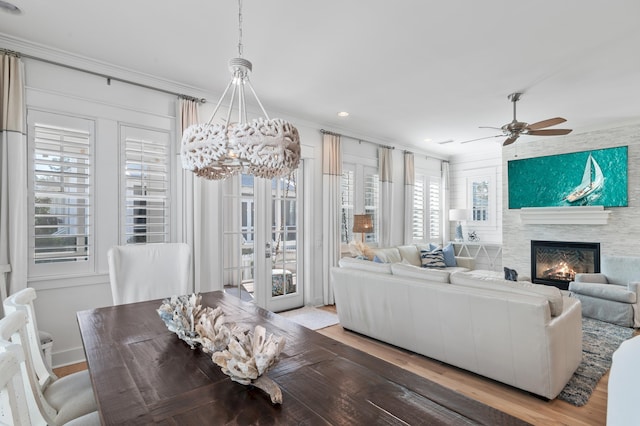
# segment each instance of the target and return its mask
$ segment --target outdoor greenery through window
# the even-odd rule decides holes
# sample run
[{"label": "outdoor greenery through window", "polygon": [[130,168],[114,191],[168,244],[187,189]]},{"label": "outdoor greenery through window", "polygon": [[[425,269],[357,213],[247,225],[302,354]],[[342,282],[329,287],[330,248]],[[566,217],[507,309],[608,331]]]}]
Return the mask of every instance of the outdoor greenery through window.
[{"label": "outdoor greenery through window", "polygon": [[38,121],[31,123],[33,141],[31,153],[32,175],[32,205],[33,212],[32,233],[32,256],[35,263],[75,262],[88,260],[91,230],[91,167],[91,133],[81,128],[77,129],[58,126],[45,122]]}]

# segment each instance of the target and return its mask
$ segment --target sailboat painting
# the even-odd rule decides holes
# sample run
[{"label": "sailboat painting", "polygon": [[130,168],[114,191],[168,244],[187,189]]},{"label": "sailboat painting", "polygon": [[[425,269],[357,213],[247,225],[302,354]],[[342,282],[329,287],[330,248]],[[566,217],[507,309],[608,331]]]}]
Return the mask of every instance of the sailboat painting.
[{"label": "sailboat painting", "polygon": [[597,191],[602,187],[604,180],[604,176],[600,167],[591,154],[589,154],[585,167],[581,183],[569,194],[564,198],[570,203],[574,203],[581,200]]},{"label": "sailboat painting", "polygon": [[525,207],[546,207],[596,205],[608,207],[623,207],[628,205],[628,146],[619,147],[507,161],[508,179],[508,202],[510,210]]}]

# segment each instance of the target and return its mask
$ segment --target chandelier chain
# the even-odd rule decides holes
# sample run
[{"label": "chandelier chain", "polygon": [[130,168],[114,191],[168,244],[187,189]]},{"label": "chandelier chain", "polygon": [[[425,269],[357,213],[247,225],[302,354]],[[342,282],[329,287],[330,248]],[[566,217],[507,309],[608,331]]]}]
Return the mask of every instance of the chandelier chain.
[{"label": "chandelier chain", "polygon": [[243,50],[242,37],[243,36],[242,29],[243,20],[242,11],[242,0],[238,0],[238,20],[239,32],[238,30],[239,36],[238,49],[239,57],[242,57]]}]

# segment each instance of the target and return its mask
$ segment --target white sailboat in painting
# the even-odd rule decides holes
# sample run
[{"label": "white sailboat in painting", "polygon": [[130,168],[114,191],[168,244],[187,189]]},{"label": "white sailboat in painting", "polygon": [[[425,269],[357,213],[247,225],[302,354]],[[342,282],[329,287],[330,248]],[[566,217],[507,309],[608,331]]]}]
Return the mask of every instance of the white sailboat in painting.
[{"label": "white sailboat in painting", "polygon": [[600,167],[590,153],[585,166],[585,168],[581,183],[569,194],[565,198],[565,200],[571,203],[581,200],[599,189],[602,185],[604,181],[604,176]]}]

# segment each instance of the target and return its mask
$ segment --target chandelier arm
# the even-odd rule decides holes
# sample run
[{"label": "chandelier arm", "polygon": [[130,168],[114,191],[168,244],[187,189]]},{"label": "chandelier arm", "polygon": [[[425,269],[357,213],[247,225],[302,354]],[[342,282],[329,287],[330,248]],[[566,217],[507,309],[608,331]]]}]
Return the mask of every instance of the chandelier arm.
[{"label": "chandelier arm", "polygon": [[271,120],[270,119],[266,111],[258,97],[249,79],[247,77],[246,82],[250,89],[252,93],[260,107],[264,115],[267,120]]},{"label": "chandelier arm", "polygon": [[206,124],[210,126],[221,104],[233,82],[233,78],[228,84],[223,93],[219,99],[216,105],[212,114]]},{"label": "chandelier arm", "polygon": [[236,93],[237,85],[234,85],[232,92],[228,110],[225,124],[228,130],[229,128],[231,123],[230,121],[234,103],[235,101],[235,97]]},{"label": "chandelier arm", "polygon": [[246,105],[245,98],[244,85],[242,81],[239,86],[238,109],[238,122],[240,123],[244,122],[246,123],[247,122],[246,113]]}]

